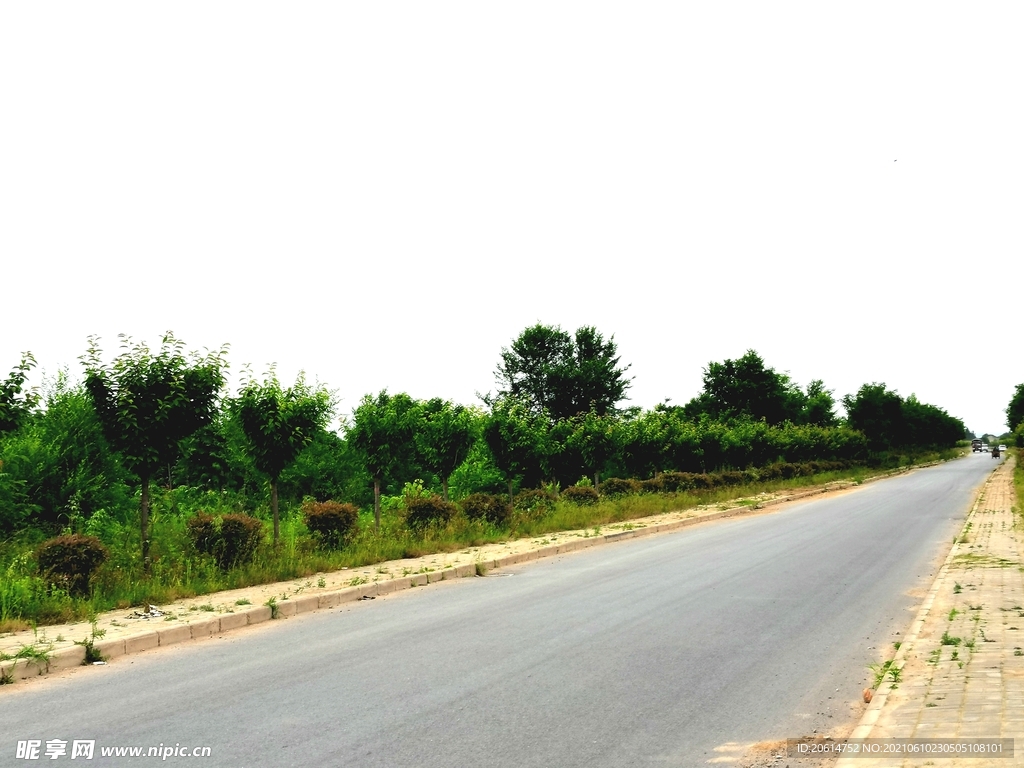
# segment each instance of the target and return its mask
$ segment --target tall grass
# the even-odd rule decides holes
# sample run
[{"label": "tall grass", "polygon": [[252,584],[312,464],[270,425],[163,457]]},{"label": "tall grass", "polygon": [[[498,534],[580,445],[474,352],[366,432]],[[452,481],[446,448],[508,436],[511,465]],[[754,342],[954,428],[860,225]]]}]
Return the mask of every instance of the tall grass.
[{"label": "tall grass", "polygon": [[[457,515],[448,524],[417,530],[406,526],[402,510],[393,506],[383,512],[380,535],[374,533],[371,511],[361,512],[358,532],[339,549],[324,549],[307,530],[298,505],[284,506],[281,516],[281,542],[276,548],[266,539],[252,561],[225,571],[218,568],[211,557],[195,553],[187,536],[186,520],[199,509],[212,514],[247,511],[263,520],[269,532],[269,510],[264,502],[254,506],[243,496],[181,488],[154,494],[151,517],[152,567],[148,578],[142,568],[139,530],[135,521],[116,519],[100,511],[81,524],[83,532],[100,537],[109,548],[112,556],[97,573],[89,599],[75,598],[48,585],[36,572],[32,553],[43,535],[31,529],[0,545],[0,632],[27,627],[29,622],[48,624],[86,619],[102,611],[152,603],[161,604],[223,590],[311,576],[315,574],[538,535],[612,524],[652,515],[721,503],[742,497],[790,490],[840,480],[859,481],[888,469],[857,467],[809,476],[697,491],[642,494],[603,499],[590,507],[559,500],[538,511],[517,513],[506,527]],[[890,460],[889,467],[955,455],[946,456],[935,454]],[[1018,467],[1018,487],[1024,482]]]}]

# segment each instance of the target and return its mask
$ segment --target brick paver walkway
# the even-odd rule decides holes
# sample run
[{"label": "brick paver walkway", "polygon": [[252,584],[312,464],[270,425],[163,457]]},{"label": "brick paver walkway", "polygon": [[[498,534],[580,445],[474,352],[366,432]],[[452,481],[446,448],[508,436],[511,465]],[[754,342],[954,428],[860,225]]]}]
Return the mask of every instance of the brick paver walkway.
[{"label": "brick paver walkway", "polygon": [[918,756],[895,758],[841,758],[835,768],[908,768],[920,766],[1024,766],[1024,522],[1013,489],[1013,459],[1002,462],[983,489],[932,588],[905,643],[896,655],[897,684],[883,683],[852,738],[1017,738],[1013,759]]}]

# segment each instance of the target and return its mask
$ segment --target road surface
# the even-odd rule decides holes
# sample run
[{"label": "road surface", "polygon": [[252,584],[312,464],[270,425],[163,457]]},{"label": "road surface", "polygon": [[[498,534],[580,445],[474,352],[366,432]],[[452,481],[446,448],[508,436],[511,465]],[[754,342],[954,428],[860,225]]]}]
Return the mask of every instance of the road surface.
[{"label": "road surface", "polygon": [[210,747],[210,758],[169,757],[163,762],[244,768],[288,766],[434,767],[467,766],[555,767],[689,766],[736,754],[733,745],[824,732],[856,716],[861,691],[871,678],[867,665],[892,655],[891,644],[909,625],[918,602],[962,522],[975,491],[997,462],[978,454],[774,512],[701,525],[674,533],[630,540],[498,572],[276,622],[216,639],[118,659],[109,666],[0,689],[0,765],[28,764],[15,758],[17,741],[61,739],[78,740],[96,740],[93,766],[154,762],[101,756],[101,746]]}]

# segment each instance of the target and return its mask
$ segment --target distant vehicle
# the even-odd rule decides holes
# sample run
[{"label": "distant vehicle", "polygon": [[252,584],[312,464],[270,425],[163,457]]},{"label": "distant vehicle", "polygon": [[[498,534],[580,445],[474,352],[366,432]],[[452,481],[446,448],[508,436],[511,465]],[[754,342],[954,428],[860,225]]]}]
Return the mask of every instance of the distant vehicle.
[{"label": "distant vehicle", "polygon": [[1007,450],[1007,446],[1004,444],[1000,444],[997,448],[1001,451],[1005,451]]},{"label": "distant vehicle", "polygon": [[972,452],[978,452],[982,451],[982,439],[972,439]]},{"label": "distant vehicle", "polygon": [[997,447],[993,447],[991,452],[992,454],[992,458],[999,458],[1000,456],[1000,450],[998,446]]}]

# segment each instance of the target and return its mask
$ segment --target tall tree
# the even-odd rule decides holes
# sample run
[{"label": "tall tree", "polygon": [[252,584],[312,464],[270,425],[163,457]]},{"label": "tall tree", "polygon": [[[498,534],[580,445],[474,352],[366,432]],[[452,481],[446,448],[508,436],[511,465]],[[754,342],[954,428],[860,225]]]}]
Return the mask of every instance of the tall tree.
[{"label": "tall tree", "polygon": [[249,379],[243,383],[236,398],[230,403],[230,409],[236,416],[246,439],[248,451],[258,470],[269,477],[273,523],[273,537],[275,546],[279,539],[279,515],[278,482],[282,471],[292,463],[317,432],[324,429],[333,412],[334,402],[332,393],[321,386],[311,388],[300,373],[295,385],[286,389],[282,388],[272,370],[262,383]]},{"label": "tall tree", "polygon": [[1024,382],[1016,387],[1015,392],[1006,409],[1007,425],[1011,431],[1015,430],[1020,424],[1024,423]]},{"label": "tall tree", "polygon": [[905,428],[902,398],[894,391],[889,391],[884,383],[863,384],[855,395],[848,395],[843,398],[843,403],[847,413],[849,425],[864,434],[873,450],[891,449],[903,443]]},{"label": "tall tree", "polygon": [[20,362],[12,371],[6,379],[0,382],[0,434],[17,429],[25,420],[33,407],[38,401],[38,395],[33,391],[25,391],[24,387],[29,371],[37,364],[31,352],[24,352]]},{"label": "tall tree", "polygon": [[772,425],[780,424],[787,420],[797,422],[807,398],[786,374],[781,374],[766,366],[758,353],[751,349],[738,359],[710,363],[704,371],[702,393],[684,407],[687,416],[695,420],[703,413],[714,419],[726,420],[747,418],[766,421]]},{"label": "tall tree", "polygon": [[826,389],[823,380],[818,379],[810,381],[806,389],[806,397],[798,423],[820,426],[833,426],[837,424],[838,420],[835,413],[835,401],[833,395],[833,390]]},{"label": "tall tree", "polygon": [[473,414],[464,407],[435,397],[421,405],[415,422],[415,443],[423,466],[441,480],[443,499],[449,500],[449,479],[452,473],[466,458],[475,440]]},{"label": "tall tree", "polygon": [[614,336],[606,340],[594,327],[583,326],[572,335],[558,327],[538,324],[524,330],[509,348],[503,348],[496,376],[499,387],[499,397],[512,397],[526,403],[534,413],[546,412],[554,420],[572,417],[592,410],[600,416],[612,410],[623,398],[632,381],[625,375],[630,366],[621,367]]},{"label": "tall tree", "polygon": [[140,522],[143,569],[148,573],[150,568],[149,514],[150,508],[150,480],[155,472],[166,467],[176,459],[181,441],[212,421],[217,411],[218,398],[224,383],[226,347],[206,354],[185,353],[184,344],[169,332],[162,338],[160,350],[153,353],[145,343],[133,344],[129,337],[122,335],[122,351],[109,366],[103,364],[97,336],[89,337],[89,347],[82,360],[86,370],[85,386],[92,400],[107,440],[121,455],[128,469],[139,477],[141,487]]},{"label": "tall tree", "polygon": [[407,460],[413,446],[416,403],[405,393],[390,395],[383,389],[377,396],[365,395],[353,414],[353,421],[347,432],[347,438],[361,455],[368,474],[373,478],[375,527],[377,534],[380,529],[380,504],[381,486],[397,468]]},{"label": "tall tree", "polygon": [[491,452],[495,465],[504,476],[507,484],[511,503],[513,499],[514,483],[525,478],[540,480],[547,452],[547,431],[548,423],[544,415],[533,413],[524,402],[513,398],[503,398],[492,403],[492,410],[484,426],[484,439]]}]

